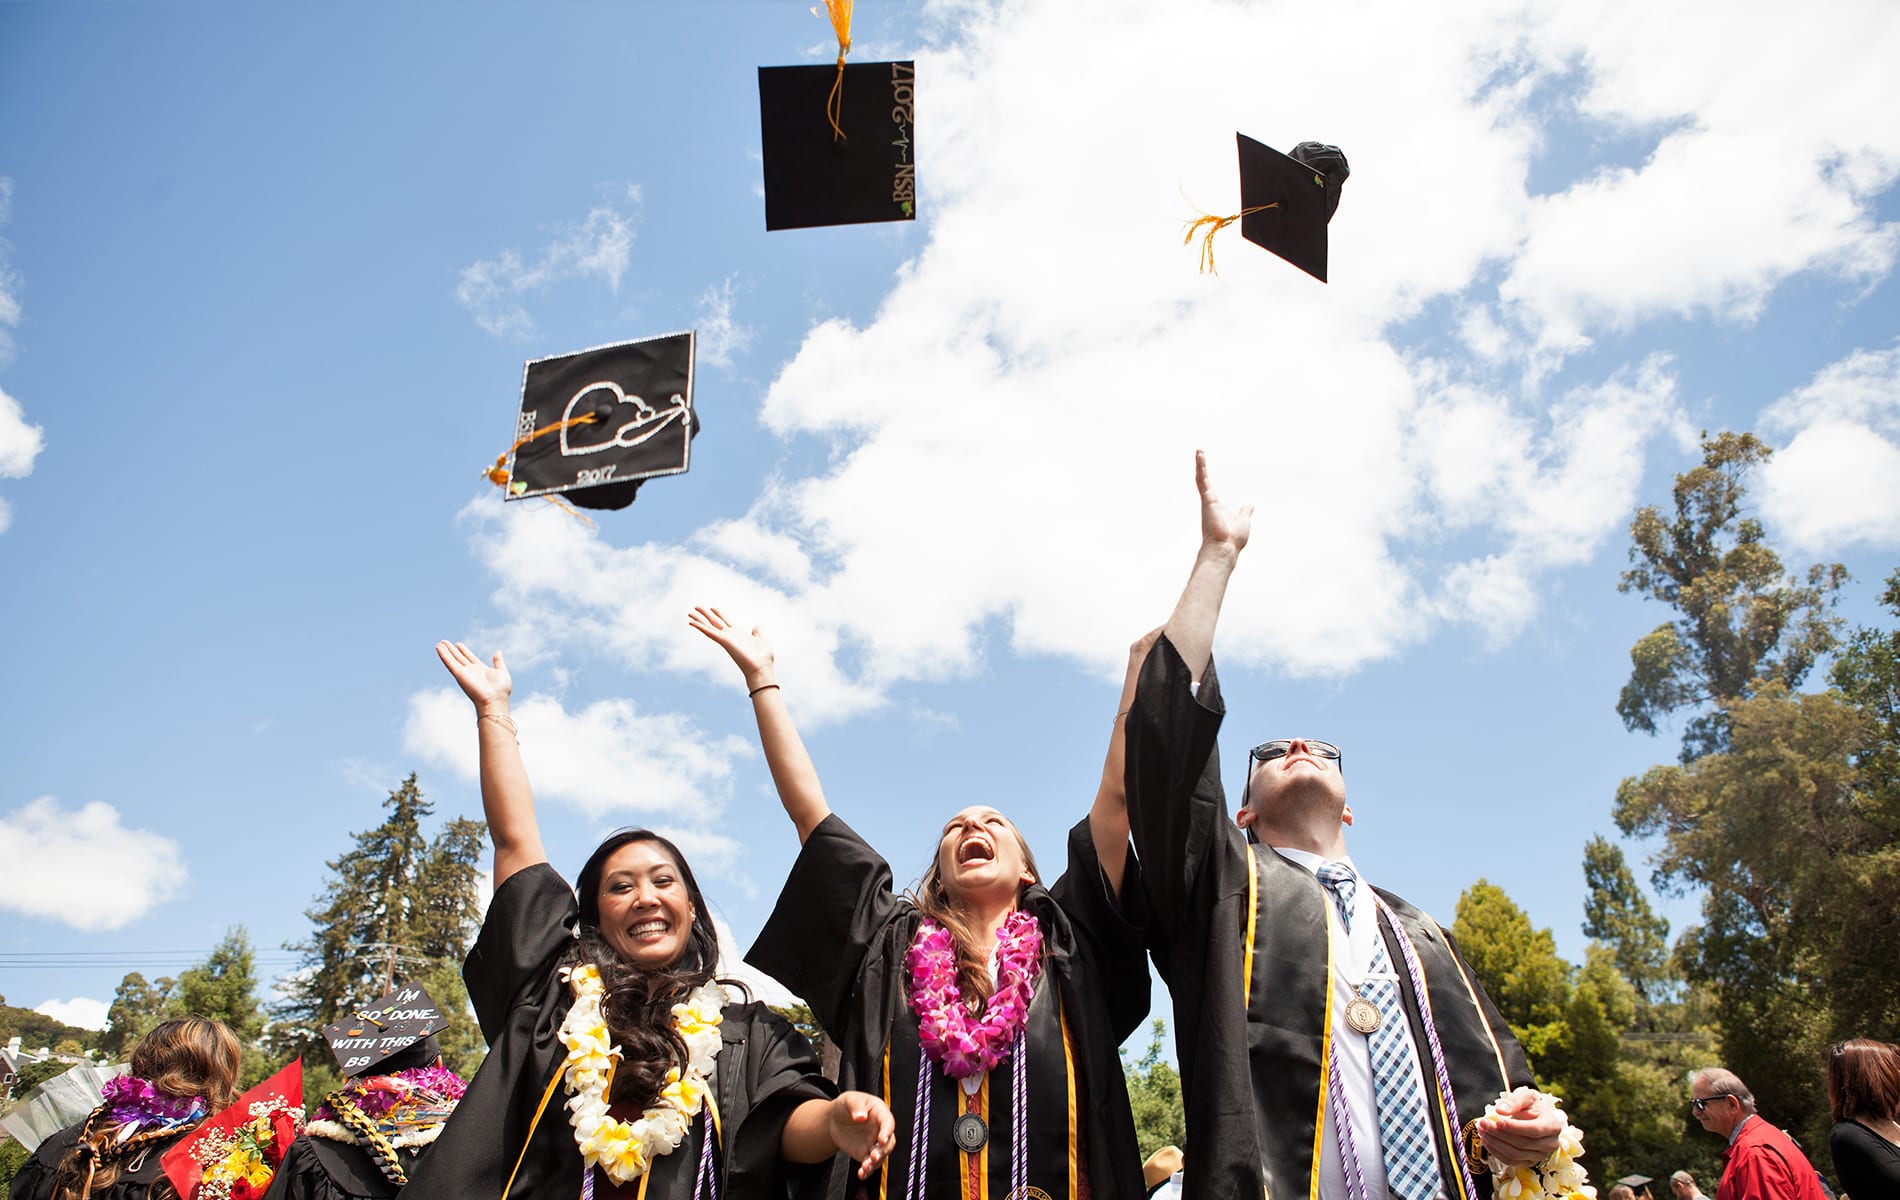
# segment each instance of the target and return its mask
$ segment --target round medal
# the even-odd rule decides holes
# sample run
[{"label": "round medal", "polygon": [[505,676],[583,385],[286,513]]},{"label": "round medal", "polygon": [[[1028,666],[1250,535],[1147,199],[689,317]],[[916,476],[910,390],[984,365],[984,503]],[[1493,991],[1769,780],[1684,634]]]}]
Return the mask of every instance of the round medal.
[{"label": "round medal", "polygon": [[1353,1029],[1362,1034],[1370,1034],[1379,1028],[1382,1022],[1382,1012],[1376,1004],[1362,996],[1358,996],[1348,1002],[1345,1012],[1347,1022]]},{"label": "round medal", "polygon": [[957,1118],[952,1129],[953,1139],[958,1148],[967,1153],[975,1153],[983,1148],[988,1138],[988,1127],[982,1117],[974,1113],[965,1113]]}]

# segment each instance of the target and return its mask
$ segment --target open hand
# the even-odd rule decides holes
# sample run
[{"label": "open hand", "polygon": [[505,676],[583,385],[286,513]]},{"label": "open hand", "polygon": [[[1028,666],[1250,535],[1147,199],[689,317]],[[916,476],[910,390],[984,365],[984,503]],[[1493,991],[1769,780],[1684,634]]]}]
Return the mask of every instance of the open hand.
[{"label": "open hand", "polygon": [[774,649],[768,638],[756,626],[747,635],[730,623],[718,609],[698,605],[688,616],[690,626],[721,646],[742,671],[748,692],[776,682]]},{"label": "open hand", "polygon": [[891,1111],[882,1099],[862,1091],[848,1091],[840,1094],[832,1103],[829,1115],[830,1130],[837,1147],[859,1165],[857,1176],[861,1179],[867,1178],[893,1146],[895,1125]]},{"label": "open hand", "polygon": [[1549,1097],[1529,1088],[1518,1088],[1495,1104],[1496,1118],[1484,1117],[1477,1120],[1477,1132],[1487,1151],[1511,1165],[1528,1166],[1541,1162],[1555,1150],[1566,1123],[1565,1117]]},{"label": "open hand", "polygon": [[462,643],[443,640],[437,643],[435,648],[438,656],[464,692],[479,711],[498,707],[505,712],[512,688],[512,679],[499,651],[493,656],[492,665],[485,664]]},{"label": "open hand", "polygon": [[1235,509],[1223,503],[1216,493],[1209,476],[1205,452],[1196,451],[1196,481],[1201,500],[1202,543],[1204,548],[1215,547],[1227,549],[1236,555],[1245,546],[1250,536],[1253,507],[1248,505]]}]

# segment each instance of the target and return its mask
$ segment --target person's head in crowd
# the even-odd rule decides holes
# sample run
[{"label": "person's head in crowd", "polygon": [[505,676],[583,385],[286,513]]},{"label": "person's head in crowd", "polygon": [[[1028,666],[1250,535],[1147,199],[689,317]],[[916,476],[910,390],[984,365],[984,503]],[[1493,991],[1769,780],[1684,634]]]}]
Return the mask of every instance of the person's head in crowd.
[{"label": "person's head in crowd", "polygon": [[994,990],[987,957],[975,949],[985,941],[981,927],[991,914],[1020,907],[1025,891],[1042,878],[1029,844],[1011,820],[987,805],[974,805],[954,814],[942,829],[934,855],[912,898],[923,915],[949,931],[957,951],[959,982],[965,996],[989,997]]},{"label": "person's head in crowd", "polygon": [[1755,1098],[1734,1072],[1718,1067],[1711,1067],[1696,1071],[1690,1076],[1692,1113],[1705,1129],[1725,1138],[1729,1137],[1735,1128],[1756,1111]]},{"label": "person's head in crowd", "polygon": [[235,1035],[219,1021],[195,1016],[166,1020],[148,1032],[131,1052],[128,1075],[149,1085],[157,1101],[201,1101],[192,1109],[199,1115],[189,1123],[171,1123],[150,1128],[112,1120],[115,1105],[105,1104],[96,1109],[52,1176],[52,1196],[59,1200],[76,1200],[87,1192],[102,1193],[118,1180],[128,1156],[148,1147],[152,1139],[176,1137],[236,1101],[241,1047]]},{"label": "person's head in crowd", "polygon": [[1341,827],[1354,823],[1343,779],[1343,752],[1333,743],[1311,738],[1274,738],[1251,748],[1242,804],[1235,821],[1248,832],[1249,839],[1269,844],[1316,848],[1337,839]]},{"label": "person's head in crowd", "polygon": [[1619,1183],[1610,1189],[1609,1200],[1635,1200],[1635,1193],[1629,1186]]},{"label": "person's head in crowd", "polygon": [[668,1067],[691,1056],[671,1024],[672,1006],[712,979],[718,963],[717,937],[710,912],[686,858],[672,841],[647,829],[621,829],[604,840],[589,857],[578,876],[579,930],[571,961],[592,963],[600,972],[605,991],[601,1012],[623,1056],[613,1083],[613,1100],[647,1105],[659,1096]]},{"label": "person's head in crowd", "polygon": [[1669,1181],[1671,1189],[1677,1200],[1691,1200],[1700,1193],[1693,1175],[1685,1170],[1677,1170],[1671,1174]]},{"label": "person's head in crowd", "polygon": [[1834,1045],[1830,1050],[1827,1068],[1827,1090],[1832,1118],[1835,1122],[1852,1120],[1861,1122],[1900,1120],[1900,1047],[1872,1039],[1854,1039]]}]

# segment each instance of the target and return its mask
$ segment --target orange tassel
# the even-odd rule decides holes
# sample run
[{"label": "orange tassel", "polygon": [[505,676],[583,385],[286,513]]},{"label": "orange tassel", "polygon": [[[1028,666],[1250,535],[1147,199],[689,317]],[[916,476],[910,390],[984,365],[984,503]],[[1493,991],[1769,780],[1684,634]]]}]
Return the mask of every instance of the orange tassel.
[{"label": "orange tassel", "polygon": [[834,131],[834,142],[846,136],[841,126],[842,110],[842,87],[847,55],[851,45],[850,29],[852,18],[853,0],[825,0],[827,11],[838,42],[837,73],[827,100],[826,109],[828,119]]},{"label": "orange tassel", "polygon": [[1239,213],[1225,217],[1203,214],[1189,225],[1183,242],[1184,246],[1192,243],[1197,231],[1204,225],[1209,227],[1203,237],[1200,258],[1200,273],[1217,273],[1212,245],[1214,236],[1219,230],[1234,222],[1241,220],[1244,216],[1279,207],[1274,203],[1246,208]]}]

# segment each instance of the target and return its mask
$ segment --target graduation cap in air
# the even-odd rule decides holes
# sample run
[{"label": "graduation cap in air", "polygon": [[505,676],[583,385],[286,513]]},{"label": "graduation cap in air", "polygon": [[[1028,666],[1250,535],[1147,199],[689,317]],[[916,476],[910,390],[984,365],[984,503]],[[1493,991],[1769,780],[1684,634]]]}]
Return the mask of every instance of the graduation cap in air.
[{"label": "graduation cap in air", "polygon": [[[1342,186],[1351,172],[1340,148],[1316,142],[1301,142],[1287,155],[1237,132],[1241,193],[1240,223],[1242,236],[1324,282],[1327,278],[1327,227],[1339,203]],[[1211,234],[1235,218],[1205,217],[1194,226],[1214,222],[1203,249],[1203,269],[1212,269]]]},{"label": "graduation cap in air", "polygon": [[345,1077],[357,1077],[447,1027],[448,1022],[424,989],[419,984],[405,983],[370,1004],[353,1011],[342,1020],[323,1026],[322,1032]]},{"label": "graduation cap in air", "polygon": [[528,361],[525,367],[515,444],[484,474],[504,489],[509,500],[541,496],[561,498],[586,509],[620,509],[631,505],[642,482],[653,477],[687,472],[698,420],[692,405],[695,334],[683,332]]},{"label": "graduation cap in air", "polygon": [[769,230],[915,219],[916,211],[914,123],[915,62],[847,63],[851,0],[825,0],[841,48],[835,65],[758,68],[766,225]]}]

